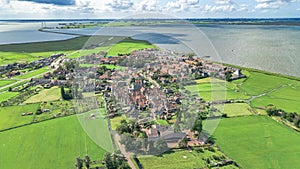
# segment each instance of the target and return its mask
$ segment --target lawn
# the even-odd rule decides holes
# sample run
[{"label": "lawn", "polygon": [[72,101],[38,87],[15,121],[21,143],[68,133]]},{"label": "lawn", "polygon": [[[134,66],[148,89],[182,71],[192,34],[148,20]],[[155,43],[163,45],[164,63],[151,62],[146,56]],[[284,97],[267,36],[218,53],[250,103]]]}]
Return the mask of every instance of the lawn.
[{"label": "lawn", "polygon": [[0,87],[2,87],[13,83],[17,81],[13,80],[0,80]]},{"label": "lawn", "polygon": [[19,94],[19,92],[4,92],[6,93],[1,93],[0,96],[0,102],[6,101],[7,100]]},{"label": "lawn", "polygon": [[0,145],[1,149],[0,154],[0,168],[11,168],[34,169],[47,168],[52,169],[57,168],[61,169],[70,168],[75,168],[74,164],[76,162],[75,158],[79,156],[83,157],[88,153],[92,160],[98,160],[103,158],[105,151],[91,140],[82,129],[81,125],[79,124],[76,116],[61,118],[40,123],[34,124],[16,129],[3,132],[0,135]]},{"label": "lawn", "polygon": [[[94,142],[105,150],[111,152],[115,151],[114,150],[110,133],[108,126],[108,120],[103,114],[105,111],[104,107],[100,109],[97,109],[90,111],[86,113],[77,115],[78,118],[80,123],[84,130]],[[92,115],[96,116],[95,117],[94,119],[91,115]]]},{"label": "lawn", "polygon": [[[29,105],[25,105],[2,107],[0,109],[0,130],[18,126],[30,123],[33,121],[34,115],[22,116],[20,115],[23,113],[31,112],[35,113],[38,107],[38,104],[27,104]],[[0,135],[2,135],[1,133]]]},{"label": "lawn", "polygon": [[295,169],[299,168],[300,163],[299,159],[300,155],[300,148],[299,144],[300,140],[300,134],[297,132],[273,120],[266,116],[245,116],[242,117],[222,119],[214,134],[217,144],[226,155],[233,159],[244,168],[248,168],[263,169],[268,168],[277,169]]},{"label": "lawn", "polygon": [[249,115],[254,114],[250,111],[252,111],[252,109],[248,104],[244,103],[234,103],[232,104],[217,105],[213,106],[215,107],[224,113],[226,113],[228,117],[237,116]]},{"label": "lawn", "polygon": [[39,102],[52,101],[59,100],[61,97],[61,93],[60,88],[56,87],[53,87],[49,89],[45,89],[41,91],[37,94],[31,97],[24,102],[25,103],[35,103]]},{"label": "lawn", "polygon": [[[204,153],[199,153],[195,151],[191,152],[187,150],[177,150],[179,151],[175,151],[167,152],[161,155],[157,156],[139,156],[138,158],[141,163],[145,169],[188,169],[206,167],[206,162],[201,158],[208,158],[214,155],[215,155],[219,156],[223,154],[219,152],[214,152],[214,153],[204,149]],[[238,168],[232,165],[231,164],[230,168]]]},{"label": "lawn", "polygon": [[270,104],[276,105],[276,107],[284,110],[288,112],[296,112],[300,113],[300,108],[299,104],[300,102],[300,82],[298,82],[298,85],[295,85],[287,86],[269,94],[259,98],[254,99],[251,103],[252,106],[259,107],[264,107]]}]

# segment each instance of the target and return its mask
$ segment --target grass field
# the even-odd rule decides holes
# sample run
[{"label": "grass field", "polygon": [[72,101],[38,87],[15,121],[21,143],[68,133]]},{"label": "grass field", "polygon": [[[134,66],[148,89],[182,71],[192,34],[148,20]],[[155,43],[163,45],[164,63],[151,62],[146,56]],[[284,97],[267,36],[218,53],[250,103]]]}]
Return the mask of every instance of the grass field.
[{"label": "grass field", "polygon": [[[186,150],[181,150],[183,151],[178,151],[168,152],[164,154],[157,156],[139,156],[138,158],[145,169],[188,169],[205,167],[206,166],[205,161],[201,158],[208,158],[213,155],[221,155],[221,153],[219,152],[215,152],[215,153],[205,150],[204,153],[199,153],[195,151],[191,152],[190,152]],[[232,166],[229,167],[233,169],[237,167],[231,165]]]},{"label": "grass field", "polygon": [[53,87],[49,89],[45,89],[39,92],[38,94],[31,97],[24,102],[25,103],[34,103],[48,101],[52,101],[59,100],[61,97],[61,93],[60,88],[56,87]]},{"label": "grass field", "polygon": [[269,94],[259,98],[254,99],[251,103],[252,106],[259,107],[263,107],[268,105],[269,104],[277,105],[275,106],[288,112],[296,112],[300,113],[300,105],[299,107],[300,99],[300,82],[298,82],[299,84],[297,85],[287,86]]},{"label": "grass field", "polygon": [[120,116],[118,116],[111,119],[110,120],[111,128],[114,130],[116,130],[118,126],[119,125],[120,125],[122,120],[127,120],[126,116],[124,115]]},{"label": "grass field", "polygon": [[[104,107],[103,109],[98,109],[90,111],[86,113],[77,115],[78,119],[84,130],[90,137],[94,142],[105,150],[111,152],[115,151],[114,150],[110,133],[108,127],[108,119],[103,116],[103,114],[105,111]],[[95,115],[95,118],[92,118],[91,116],[92,114]]]},{"label": "grass field", "polygon": [[[28,105],[3,107],[0,108],[0,130],[18,126],[30,123],[34,120],[33,119],[34,115],[22,116],[20,115],[23,113],[31,112],[35,113],[38,107],[38,104],[30,104]],[[1,133],[0,135],[2,135]]]},{"label": "grass field", "polygon": [[273,89],[275,89],[283,85],[288,84],[292,84],[296,82],[295,80],[291,80],[286,78],[274,76],[256,72],[250,72],[251,74],[249,78],[240,86],[240,89],[244,91],[249,95],[258,95],[269,91]]},{"label": "grass field", "polygon": [[228,117],[237,116],[249,115],[254,114],[251,111],[252,108],[247,104],[245,103],[235,103],[231,104],[224,104],[224,106],[222,105],[217,105],[213,106],[220,110],[224,113],[226,113]]},{"label": "grass field", "polygon": [[44,67],[42,68],[28,72],[19,76],[16,76],[12,78],[19,79],[24,79],[31,78],[38,75],[51,71],[48,69],[50,68]]},{"label": "grass field", "polygon": [[7,100],[19,94],[19,92],[4,92],[6,93],[1,93],[0,96],[0,102],[6,101]]},{"label": "grass field", "polygon": [[89,67],[100,66],[104,66],[108,69],[125,70],[125,68],[124,67],[116,66],[108,64],[80,64],[80,67]]},{"label": "grass field", "polygon": [[146,41],[139,40],[135,40],[130,38],[127,38],[112,46],[108,51],[108,56],[117,56],[119,54],[126,54],[130,53],[135,50],[143,49],[148,48],[158,48],[156,47],[150,43]]},{"label": "grass field", "polygon": [[35,124],[28,126],[8,131],[2,132],[0,135],[0,143],[1,147],[0,156],[0,168],[20,168],[24,169],[57,168],[61,169],[70,168],[70,169],[75,168],[75,158],[79,156],[83,157],[88,152],[92,160],[97,160],[102,159],[105,151],[94,143],[86,134],[82,129],[75,115],[70,117],[66,117]]},{"label": "grass field", "polygon": [[13,83],[17,81],[13,80],[0,80],[0,87],[2,87]]},{"label": "grass field", "polygon": [[300,163],[299,159],[300,155],[300,148],[299,144],[300,140],[300,134],[297,132],[281,124],[280,124],[266,116],[247,116],[243,117],[222,119],[214,134],[217,144],[226,155],[233,159],[244,168],[248,168],[263,169],[268,168],[277,169],[295,169],[299,168]]}]

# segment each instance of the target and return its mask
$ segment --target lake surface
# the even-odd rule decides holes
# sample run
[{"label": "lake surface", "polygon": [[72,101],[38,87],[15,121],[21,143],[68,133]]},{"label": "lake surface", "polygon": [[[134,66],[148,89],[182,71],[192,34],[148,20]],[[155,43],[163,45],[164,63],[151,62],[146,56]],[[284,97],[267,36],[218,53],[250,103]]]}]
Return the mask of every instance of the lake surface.
[{"label": "lake surface", "polygon": [[[246,25],[165,25],[163,26],[144,26],[122,27],[95,28],[83,29],[54,30],[58,32],[92,35],[94,34],[101,35],[124,36],[132,36],[133,38],[147,40],[162,48],[166,49],[175,50],[181,52],[194,52],[201,56],[211,56],[209,59],[226,63],[255,68],[268,71],[296,76],[300,77],[300,70],[298,65],[300,64],[300,26],[276,26]],[[38,32],[34,26],[31,27],[27,25],[26,29],[3,32],[0,24],[0,43],[25,42],[40,40],[54,40],[70,38],[74,36],[50,33]],[[14,36],[15,33],[19,36]]]}]

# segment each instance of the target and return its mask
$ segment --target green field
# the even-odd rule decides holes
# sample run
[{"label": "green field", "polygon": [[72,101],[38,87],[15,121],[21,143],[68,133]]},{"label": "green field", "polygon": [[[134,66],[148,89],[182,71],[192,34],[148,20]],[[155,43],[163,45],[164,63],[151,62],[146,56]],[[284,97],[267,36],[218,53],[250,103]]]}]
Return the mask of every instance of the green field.
[{"label": "green field", "polygon": [[75,168],[74,164],[76,162],[75,158],[79,156],[83,157],[87,153],[89,154],[92,160],[98,160],[102,159],[105,151],[94,143],[86,134],[82,129],[75,115],[70,117],[67,117],[35,124],[28,126],[8,131],[2,132],[0,135],[0,143],[1,147],[0,156],[0,168],[18,168],[27,169],[56,168],[58,169]]},{"label": "green field", "polygon": [[[30,105],[15,106],[1,107],[0,110],[0,130],[18,126],[30,123],[33,121],[34,115],[22,116],[21,115],[22,113],[26,113],[31,112],[35,113],[38,107],[38,104],[28,104]],[[1,133],[0,135],[2,135]]]},{"label": "green field", "polygon": [[19,76],[16,76],[12,78],[19,79],[24,79],[31,78],[38,75],[41,75],[50,71],[49,68],[45,67],[42,68],[28,72]]},{"label": "green field", "polygon": [[250,111],[252,111],[252,109],[248,104],[244,103],[234,103],[232,104],[217,105],[213,106],[215,107],[224,113],[226,113],[228,117],[237,116],[249,115],[254,114]]},{"label": "green field", "polygon": [[39,102],[52,101],[59,100],[61,97],[61,92],[60,88],[56,87],[53,87],[49,89],[45,89],[41,91],[37,94],[31,97],[24,102],[25,103],[35,103]]},{"label": "green field", "polygon": [[222,119],[214,134],[216,139],[216,143],[226,155],[233,159],[244,168],[248,168],[263,169],[268,168],[277,169],[295,169],[299,168],[300,163],[299,159],[300,155],[300,148],[299,144],[300,140],[300,134],[297,132],[273,120],[266,116],[246,116],[242,117]]},{"label": "green field", "polygon": [[130,53],[135,50],[138,50],[148,48],[158,48],[156,47],[150,43],[146,41],[139,40],[135,40],[130,38],[127,38],[112,46],[108,51],[108,56],[117,56],[119,54],[126,54]]},{"label": "green field", "polygon": [[[206,165],[205,161],[201,158],[208,158],[212,156],[213,155],[223,155],[219,152],[213,152],[215,153],[205,150],[204,149],[204,153],[199,153],[195,151],[190,152],[186,150],[182,150],[180,151],[176,151],[168,152],[164,154],[156,156],[139,156],[138,158],[142,165],[143,165],[144,169],[188,169],[205,167]],[[238,168],[230,164],[230,168],[233,168],[231,169]]]},{"label": "green field", "polygon": [[[90,137],[94,142],[105,150],[111,152],[115,151],[114,150],[110,133],[108,127],[108,119],[104,117],[104,114],[105,110],[103,107],[102,109],[98,109],[90,111],[86,113],[77,115],[78,118],[80,123],[84,130]],[[92,114],[95,115],[95,118],[92,118],[91,116]]]},{"label": "green field", "polygon": [[276,105],[276,107],[284,110],[287,112],[296,112],[300,113],[300,105],[299,107],[300,99],[300,82],[298,82],[299,84],[297,85],[287,86],[269,94],[259,98],[254,99],[251,103],[252,106],[259,107],[264,107],[270,104]]},{"label": "green field", "polygon": [[125,70],[125,68],[124,67],[116,66],[108,64],[80,64],[80,67],[89,67],[100,66],[104,66],[108,69]]},{"label": "green field", "polygon": [[196,80],[197,84],[193,85],[185,86],[185,88],[193,94],[196,93],[202,98],[207,101],[224,100],[235,100],[250,99],[250,96],[247,96],[242,92],[239,89],[235,84],[216,79],[210,78],[203,78],[205,79]]},{"label": "green field", "polygon": [[6,93],[1,93],[0,96],[0,102],[6,101],[7,100],[19,94],[19,92],[4,92]]},{"label": "green field", "polygon": [[119,116],[118,116],[111,119],[110,118],[112,130],[116,130],[116,129],[122,120],[127,120],[126,116],[125,115]]},{"label": "green field", "polygon": [[247,93],[249,95],[257,95],[270,91],[270,90],[278,88],[283,85],[288,84],[292,84],[296,82],[295,80],[291,80],[286,78],[269,75],[257,72],[249,72],[252,74],[248,78],[240,87],[240,89]]},{"label": "green field", "polygon": [[13,80],[0,80],[0,87],[2,87],[13,83],[17,81]]}]

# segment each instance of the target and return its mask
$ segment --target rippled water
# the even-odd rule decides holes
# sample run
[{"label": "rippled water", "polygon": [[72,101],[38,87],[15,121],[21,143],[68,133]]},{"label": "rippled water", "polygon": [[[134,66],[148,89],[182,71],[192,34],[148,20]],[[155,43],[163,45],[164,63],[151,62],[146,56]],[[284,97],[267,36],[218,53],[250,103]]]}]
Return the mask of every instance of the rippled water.
[{"label": "rippled water", "polygon": [[[164,26],[113,27],[105,28],[76,29],[62,30],[54,30],[61,32],[80,34],[91,35],[96,34],[101,35],[124,36],[131,36],[134,38],[147,40],[162,48],[187,52],[194,52],[201,56],[205,56],[209,55],[211,60],[219,61],[227,63],[285,74],[287,74],[300,77],[300,70],[298,65],[300,64],[300,26],[265,26],[233,25],[200,25],[196,26],[192,25],[166,25]],[[23,42],[27,42],[41,40],[53,40],[70,38],[75,36],[48,33],[44,33],[28,29],[26,30],[20,30],[9,32],[0,32],[0,43]],[[0,24],[0,31],[2,30]]]}]

